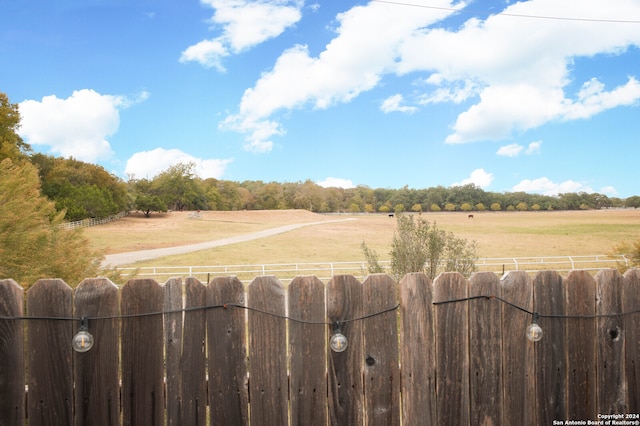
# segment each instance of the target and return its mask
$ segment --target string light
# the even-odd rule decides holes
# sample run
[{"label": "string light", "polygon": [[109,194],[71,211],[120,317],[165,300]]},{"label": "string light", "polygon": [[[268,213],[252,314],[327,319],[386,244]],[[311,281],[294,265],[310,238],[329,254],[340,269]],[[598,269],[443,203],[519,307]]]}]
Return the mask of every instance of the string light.
[{"label": "string light", "polygon": [[89,333],[88,328],[88,319],[84,316],[81,320],[81,324],[79,330],[75,335],[72,340],[72,345],[73,349],[77,352],[82,353],[89,351],[93,347],[94,341],[94,337]]},{"label": "string light", "polygon": [[347,339],[341,332],[340,321],[335,321],[333,324],[333,333],[330,339],[330,347],[333,351],[338,353],[343,352],[347,349],[348,343]]},{"label": "string light", "polygon": [[566,319],[590,319],[616,317],[640,313],[640,310],[635,310],[626,312],[605,314],[577,315],[549,314],[542,315],[537,312],[533,312],[510,302],[497,296],[478,295],[464,298],[447,300],[444,301],[432,302],[433,305],[440,305],[454,303],[464,302],[472,300],[482,299],[489,300],[494,299],[500,302],[530,315],[532,315],[532,322],[527,328],[525,333],[527,338],[531,341],[536,342],[541,340],[543,336],[543,331],[538,322],[539,318]]},{"label": "string light", "polygon": [[539,314],[534,312],[533,314],[532,323],[527,327],[526,331],[526,335],[527,339],[533,342],[537,342],[541,340],[543,336],[542,328],[538,324]]}]

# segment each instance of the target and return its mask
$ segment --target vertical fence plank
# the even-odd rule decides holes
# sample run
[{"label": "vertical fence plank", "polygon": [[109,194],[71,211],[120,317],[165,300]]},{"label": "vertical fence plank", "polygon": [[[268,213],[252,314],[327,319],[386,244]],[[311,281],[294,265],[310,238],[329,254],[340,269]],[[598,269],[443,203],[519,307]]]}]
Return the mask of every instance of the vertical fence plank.
[{"label": "vertical fence plank", "polygon": [[400,424],[400,409],[399,400],[400,382],[398,358],[398,329],[397,318],[398,314],[396,309],[381,314],[381,312],[397,306],[397,285],[393,279],[385,274],[374,274],[368,276],[363,283],[363,295],[364,307],[363,336],[365,364],[364,369],[365,419],[366,425],[388,425],[392,426]]},{"label": "vertical fence plank", "polygon": [[249,381],[250,415],[252,425],[288,425],[288,389],[286,340],[285,293],[282,285],[274,276],[262,276],[254,279],[249,286],[248,296],[249,312],[249,341],[250,377]]},{"label": "vertical fence plank", "polygon": [[86,279],[74,290],[74,318],[89,318],[94,317],[105,318],[90,320],[88,324],[89,332],[94,336],[94,346],[87,352],[74,354],[75,401],[76,425],[120,425],[119,352],[118,333],[119,320],[113,317],[118,316],[118,289],[110,280],[104,278]]},{"label": "vertical fence plank", "polygon": [[[640,326],[640,313],[627,314],[623,319],[625,326],[625,367],[626,365],[625,373],[627,389],[627,413],[640,413]],[[627,271],[624,276],[625,281],[622,294],[623,312],[628,313],[640,311],[640,270],[636,269],[632,269]]]},{"label": "vertical fence plank", "polygon": [[180,311],[184,308],[185,312],[170,312],[165,314],[165,345],[167,377],[167,425],[204,425],[206,421],[206,408],[207,404],[206,389],[206,362],[205,345],[206,325],[205,321],[206,315],[204,309],[197,309],[204,307],[206,303],[206,287],[194,278],[187,278],[184,287],[180,279],[170,279],[164,285],[165,311]]},{"label": "vertical fence plank", "polygon": [[[567,407],[569,420],[582,420],[597,419],[596,398],[596,350],[595,341],[591,336],[596,336],[596,323],[595,318],[570,318],[566,320],[567,326],[567,368],[568,372],[567,389]],[[564,281],[566,296],[566,314],[570,316],[593,316],[595,312],[595,302],[596,296],[595,279],[586,271],[571,271]]]},{"label": "vertical fence plank", "polygon": [[[566,323],[564,319],[554,318],[540,318],[539,324],[543,331],[543,339],[535,343],[536,361],[536,394],[538,417],[539,424],[552,424],[553,420],[563,420],[567,418],[566,401],[567,374],[566,359]],[[538,272],[534,279],[534,309],[541,315],[565,315],[565,297],[562,278],[557,272],[551,271]]]},{"label": "vertical fence plank", "polygon": [[[476,425],[496,425],[502,422],[502,351],[501,304],[495,300],[482,298],[469,301],[470,398],[470,423]],[[470,280],[469,297],[478,296],[501,296],[500,280],[494,273],[490,272],[474,273]]]},{"label": "vertical fence plank", "polygon": [[183,291],[182,280],[179,278],[171,278],[163,285],[164,295],[164,309],[165,313],[164,318],[165,352],[166,384],[166,420],[168,426],[177,425],[181,424],[182,410],[182,383],[181,376],[182,372],[180,363],[183,344],[183,316],[181,312],[169,312],[179,310],[183,308]]},{"label": "vertical fence plank", "polygon": [[401,388],[402,398],[402,413],[403,423],[407,425],[415,425],[420,424],[426,426],[436,426],[435,411],[435,360],[433,350],[434,334],[433,327],[431,281],[424,273],[412,273],[404,276],[400,283],[400,295],[402,326],[401,358],[402,374]]},{"label": "vertical fence plank", "polygon": [[610,314],[618,314],[622,312],[622,303],[621,298],[623,278],[617,270],[602,270],[596,275],[597,291],[596,313],[601,316],[597,321],[598,371],[597,375],[598,403],[598,413],[607,414],[617,414],[626,413],[625,401],[624,354],[625,330],[623,326],[622,316]]},{"label": "vertical fence plank", "polygon": [[[13,425],[20,426],[24,424],[25,404],[24,338],[24,325],[22,320],[6,320],[0,319],[0,396],[0,425]],[[12,279],[0,280],[0,317],[14,317],[18,318],[23,316],[23,289]]]},{"label": "vertical fence plank", "polygon": [[[531,320],[531,316],[514,307],[505,304],[502,308],[503,386],[503,420],[501,424],[508,425],[522,424],[527,425],[533,425],[538,424],[536,417],[535,380],[536,376],[534,350],[534,343],[526,339],[525,331]],[[510,271],[501,278],[502,298],[512,304],[527,311],[533,311],[533,287],[532,280],[525,271]]]},{"label": "vertical fence plank", "polygon": [[164,300],[163,289],[154,279],[132,279],[125,284],[121,292],[121,315],[125,316],[122,321],[122,408],[124,425],[164,425],[163,354],[163,305]]},{"label": "vertical fence plank", "polygon": [[[362,321],[347,321],[362,316],[362,286],[358,280],[351,275],[336,275],[329,282],[326,289],[326,295],[327,317],[331,323],[340,322],[342,334],[348,339],[348,348],[343,352],[338,353],[329,350],[328,366],[329,408],[329,423],[334,426],[358,426],[364,423],[364,411],[362,372],[363,359],[362,336]],[[329,325],[329,334],[333,328]]]},{"label": "vertical fence plank", "polygon": [[[246,353],[246,332],[245,311],[241,308],[231,306],[227,308],[211,308],[207,312],[208,362],[209,384],[210,425],[248,425],[248,390]],[[207,286],[207,306],[222,306],[226,304],[244,306],[245,296],[243,284],[237,277],[217,277]]]},{"label": "vertical fence plank", "polygon": [[[29,396],[28,401],[28,411],[29,425],[49,425],[54,418],[57,425],[73,425],[73,389],[72,351],[71,343],[74,321],[42,319],[43,320],[30,320],[27,326],[28,343],[27,347]],[[27,317],[35,317],[72,318],[72,290],[64,281],[57,279],[40,279],[27,291]]]},{"label": "vertical fence plank", "polygon": [[[436,400],[437,423],[444,425],[470,425],[469,402],[469,353],[468,330],[468,302],[440,304],[435,307],[436,382]],[[466,298],[468,293],[468,283],[460,273],[442,273],[433,281],[433,290],[434,302],[444,302],[457,299]]]},{"label": "vertical fence plank", "polygon": [[207,294],[206,286],[195,278],[189,277],[185,279],[185,307],[186,311],[184,317],[183,345],[181,357],[182,385],[182,397],[183,405],[182,424],[196,425],[206,425],[207,403],[206,366],[206,313],[202,307],[206,306]]},{"label": "vertical fence plank", "polygon": [[290,382],[291,426],[327,425],[326,341],[325,310],[325,291],[324,284],[314,275],[304,277],[297,277],[288,285],[289,321]]}]

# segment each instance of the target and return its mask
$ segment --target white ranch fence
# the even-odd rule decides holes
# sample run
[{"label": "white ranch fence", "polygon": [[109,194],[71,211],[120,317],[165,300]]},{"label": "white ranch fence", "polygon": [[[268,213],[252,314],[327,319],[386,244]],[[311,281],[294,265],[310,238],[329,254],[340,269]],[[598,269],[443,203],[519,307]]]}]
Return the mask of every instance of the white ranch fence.
[{"label": "white ranch fence", "polygon": [[[331,262],[260,264],[223,265],[203,266],[149,266],[116,268],[123,277],[152,278],[159,280],[165,280],[170,277],[193,277],[206,282],[218,276],[236,276],[245,283],[249,283],[257,276],[263,276],[274,275],[281,279],[292,279],[297,276],[304,275],[314,275],[323,280],[327,280],[336,275],[348,274],[364,279],[368,273],[368,265],[366,261],[356,262]],[[623,255],[584,255],[576,256],[521,257],[517,258],[481,258],[476,261],[477,271],[491,272],[502,274],[509,271],[524,271],[534,274],[540,271],[553,270],[560,272],[568,272],[572,270],[582,270],[595,271],[603,269],[614,268],[621,264],[628,266],[630,261]],[[381,261],[380,264],[387,272],[390,268],[390,261]]]}]

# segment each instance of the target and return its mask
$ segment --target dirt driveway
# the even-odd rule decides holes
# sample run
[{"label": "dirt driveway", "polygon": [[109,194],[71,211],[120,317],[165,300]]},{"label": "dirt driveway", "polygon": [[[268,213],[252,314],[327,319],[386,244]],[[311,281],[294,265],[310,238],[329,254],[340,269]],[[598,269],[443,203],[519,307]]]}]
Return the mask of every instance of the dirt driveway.
[{"label": "dirt driveway", "polygon": [[167,256],[188,253],[217,247],[232,244],[250,241],[275,235],[291,231],[302,227],[355,220],[354,218],[348,218],[328,221],[315,222],[292,224],[268,229],[251,233],[194,244],[153,249],[106,255],[102,263],[102,267],[106,268],[110,267],[112,268]]}]

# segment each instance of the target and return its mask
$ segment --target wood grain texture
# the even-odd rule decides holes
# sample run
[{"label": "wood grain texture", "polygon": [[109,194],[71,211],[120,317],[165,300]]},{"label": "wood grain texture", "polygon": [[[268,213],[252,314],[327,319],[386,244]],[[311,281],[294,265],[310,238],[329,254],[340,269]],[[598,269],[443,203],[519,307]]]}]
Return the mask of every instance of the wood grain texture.
[{"label": "wood grain texture", "polygon": [[[536,397],[539,416],[537,420],[539,424],[552,424],[553,420],[563,419],[567,418],[567,398],[566,321],[562,319],[541,317],[539,323],[544,333],[541,341],[535,343],[536,387]],[[565,315],[566,311],[565,296],[562,277],[555,271],[544,271],[537,274],[534,279],[534,309],[541,315]]]},{"label": "wood grain texture", "polygon": [[[537,425],[537,411],[535,386],[536,372],[534,349],[535,343],[529,341],[525,336],[525,331],[531,320],[531,316],[511,306],[505,305],[502,309],[502,333],[503,363],[503,419],[502,424],[507,425],[521,424],[526,425]],[[501,280],[502,298],[506,301],[527,311],[533,311],[533,282],[527,273],[523,271],[505,273]]]},{"label": "wood grain texture", "polygon": [[296,277],[288,286],[289,320],[290,385],[291,425],[306,426],[327,424],[327,382],[326,378],[327,344],[325,309],[325,286],[316,276]]},{"label": "wood grain texture", "polygon": [[133,279],[126,283],[121,291],[121,314],[126,317],[122,319],[122,412],[124,425],[142,425],[159,426],[164,424],[163,349],[163,319],[164,293],[162,287],[153,279]]},{"label": "wood grain texture", "polygon": [[405,275],[399,284],[402,322],[402,338],[400,351],[401,355],[402,376],[401,387],[403,406],[402,416],[404,424],[413,425],[420,424],[426,426],[437,425],[435,415],[435,369],[434,338],[432,303],[432,282],[424,273],[413,273]]},{"label": "wood grain texture", "polygon": [[621,315],[607,316],[611,314],[618,314],[622,312],[622,299],[623,277],[615,270],[601,270],[596,276],[596,313],[604,316],[597,319],[597,332],[596,336],[598,353],[597,368],[598,412],[615,414],[627,412],[626,408],[625,385],[625,364],[624,347],[626,330]]},{"label": "wood grain texture", "polygon": [[[115,318],[105,318],[88,321],[89,331],[94,336],[94,345],[89,351],[82,353],[74,353],[75,401],[75,422],[77,426],[90,424],[95,425],[120,425],[119,351],[119,320]],[[119,311],[118,296],[118,288],[106,278],[84,279],[74,292],[74,317],[79,318],[88,317],[116,317]]]},{"label": "wood grain texture", "polygon": [[[473,425],[499,425],[502,421],[503,396],[502,391],[502,335],[501,320],[502,306],[496,299],[474,299],[469,302],[469,347],[470,369],[470,420]],[[469,297],[478,296],[501,296],[500,280],[494,273],[484,272],[473,274],[470,280]]]},{"label": "wood grain texture", "polygon": [[364,367],[365,419],[366,425],[400,425],[400,406],[399,402],[400,388],[397,311],[396,309],[387,312],[381,313],[397,305],[397,285],[393,279],[385,274],[374,274],[368,276],[363,283],[363,300],[366,307],[362,315],[366,317],[363,321]]},{"label": "wood grain texture", "polygon": [[[625,374],[627,394],[627,404],[626,409],[628,413],[640,413],[640,326],[640,313],[625,315],[624,319],[626,337],[625,344]],[[625,280],[622,291],[622,300],[623,312],[628,313],[640,311],[640,270],[633,269],[626,272],[624,275]]]},{"label": "wood grain texture", "polygon": [[[208,309],[207,315],[208,361],[209,385],[210,425],[248,425],[248,374],[246,342],[246,311],[241,308],[231,306],[226,308]],[[237,277],[216,277],[207,285],[207,306],[222,306],[226,304],[245,306],[245,296],[243,284]]]},{"label": "wood grain texture", "polygon": [[[24,324],[22,320],[0,320],[0,396],[0,425],[11,425],[22,426],[25,421],[25,401]],[[11,279],[0,280],[0,317],[22,317],[24,292],[21,286]]]},{"label": "wood grain texture", "polygon": [[[567,385],[567,407],[569,420],[597,419],[596,380],[596,348],[595,339],[589,337],[596,335],[596,318],[571,318],[566,320],[567,332],[567,370],[568,374]],[[586,271],[571,271],[564,281],[566,296],[566,314],[574,316],[595,316],[596,290],[596,283],[592,276]]]},{"label": "wood grain texture", "polygon": [[[437,397],[436,408],[438,424],[455,425],[470,425],[469,401],[469,352],[468,323],[468,302],[442,304],[435,307],[436,353],[436,393]],[[457,299],[466,298],[468,294],[468,283],[460,273],[442,273],[433,281],[433,292],[434,302],[447,301]]]},{"label": "wood grain texture", "polygon": [[[29,425],[49,425],[53,422],[58,425],[73,425],[73,381],[72,356],[73,350],[71,344],[74,322],[66,320],[44,320],[30,320],[27,326],[27,337],[28,383],[29,387],[28,410]],[[27,317],[71,318],[73,310],[72,303],[72,290],[64,281],[57,279],[43,279],[38,281],[27,291]]]},{"label": "wood grain texture", "polygon": [[[329,322],[333,323],[337,321],[341,322],[341,330],[349,342],[348,347],[344,352],[338,353],[328,350],[328,400],[329,423],[333,425],[345,426],[362,425],[364,421],[363,380],[362,371],[364,359],[362,341],[362,321],[344,321],[363,316],[363,291],[361,283],[354,277],[350,275],[336,275],[328,283],[326,289],[326,299],[327,315]],[[331,325],[328,332],[332,332]]]},{"label": "wood grain texture", "polygon": [[285,292],[281,283],[273,276],[256,277],[249,286],[248,295],[248,306],[252,309],[248,312],[250,337],[249,342],[250,376],[249,387],[251,425],[288,425],[288,388],[287,365],[287,352],[285,308]]}]

